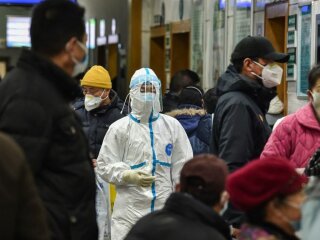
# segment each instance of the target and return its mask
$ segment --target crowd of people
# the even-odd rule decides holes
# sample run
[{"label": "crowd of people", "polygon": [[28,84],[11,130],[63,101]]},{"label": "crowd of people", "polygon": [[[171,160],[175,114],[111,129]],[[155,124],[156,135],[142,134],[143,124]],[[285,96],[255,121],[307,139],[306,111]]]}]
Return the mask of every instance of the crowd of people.
[{"label": "crowd of people", "polygon": [[[102,66],[96,65],[87,70],[88,61],[84,17],[85,9],[70,1],[60,0],[45,0],[33,9],[30,33],[32,46],[30,50],[24,49],[16,66],[5,76],[0,85],[0,191],[1,195],[0,206],[1,239],[112,240],[196,239],[203,240],[295,240],[299,239],[316,240],[320,233],[318,226],[320,205],[320,65],[314,66],[310,71],[308,93],[310,102],[295,113],[283,118],[271,129],[266,117],[270,102],[277,95],[276,88],[281,82],[283,70],[277,63],[286,63],[289,57],[286,53],[277,53],[269,40],[259,36],[247,36],[237,44],[231,56],[231,63],[217,81],[216,87],[204,92],[200,85],[201,79],[196,73],[186,68],[176,73],[171,80],[169,91],[162,97],[161,82],[154,71],[147,67],[137,69],[131,78],[128,97],[122,101],[113,89],[109,72]],[[108,195],[110,183],[115,185],[117,193],[112,213],[109,209]]]}]

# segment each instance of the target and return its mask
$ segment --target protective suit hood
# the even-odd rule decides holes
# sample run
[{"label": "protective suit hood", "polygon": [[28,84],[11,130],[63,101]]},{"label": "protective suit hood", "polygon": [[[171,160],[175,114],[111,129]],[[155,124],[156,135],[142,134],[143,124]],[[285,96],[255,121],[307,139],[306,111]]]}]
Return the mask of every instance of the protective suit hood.
[{"label": "protective suit hood", "polygon": [[[135,72],[131,79],[130,86],[130,103],[132,111],[131,114],[137,119],[142,122],[148,122],[151,120],[155,119],[159,116],[159,112],[161,112],[161,105],[160,101],[161,93],[160,94],[161,88],[161,83],[160,81],[152,69],[148,68],[141,68]],[[151,84],[155,90],[155,93],[153,93],[140,90],[150,84]]]}]

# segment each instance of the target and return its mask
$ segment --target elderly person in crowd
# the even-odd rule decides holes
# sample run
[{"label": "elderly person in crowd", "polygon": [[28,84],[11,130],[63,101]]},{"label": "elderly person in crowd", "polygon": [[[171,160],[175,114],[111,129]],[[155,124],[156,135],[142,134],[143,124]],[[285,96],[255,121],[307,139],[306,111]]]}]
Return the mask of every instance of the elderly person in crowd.
[{"label": "elderly person in crowd", "polygon": [[305,198],[305,194],[303,191],[303,186],[305,181],[305,177],[299,175],[287,160],[279,158],[277,159],[271,159],[257,160],[249,163],[239,170],[231,174],[227,182],[227,190],[230,195],[230,200],[234,206],[245,212],[247,222],[243,225],[238,239],[243,240],[254,240],[262,238],[280,240],[298,240],[296,233],[299,229],[301,217],[301,208]]}]

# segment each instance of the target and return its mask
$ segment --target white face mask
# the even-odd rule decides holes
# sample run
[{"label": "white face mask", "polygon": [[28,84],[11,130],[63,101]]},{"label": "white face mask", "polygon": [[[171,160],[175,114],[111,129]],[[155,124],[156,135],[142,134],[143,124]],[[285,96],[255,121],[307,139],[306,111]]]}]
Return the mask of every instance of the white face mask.
[{"label": "white face mask", "polygon": [[137,98],[139,98],[139,100],[147,102],[154,102],[156,95],[156,93],[146,92],[148,93],[143,93],[139,92],[141,93],[137,95]]},{"label": "white face mask", "polygon": [[264,66],[259,63],[254,61],[254,63],[263,68],[262,72],[262,76],[260,76],[253,72],[250,72],[254,75],[262,79],[263,85],[268,88],[270,88],[278,86],[281,82],[283,71],[283,69],[279,66],[276,64],[269,64],[265,66]]},{"label": "white face mask", "polygon": [[103,99],[100,97],[104,94],[105,89],[99,97],[96,97],[90,94],[86,94],[85,97],[84,106],[85,104],[85,109],[88,111],[90,111],[97,108],[101,105],[101,102],[107,98]]},{"label": "white face mask", "polygon": [[85,53],[85,55],[82,61],[78,61],[77,59],[72,56],[72,61],[73,61],[75,65],[73,71],[72,77],[73,75],[73,77],[85,71],[88,65],[88,50],[86,46],[82,43],[78,41],[77,40],[77,44],[82,48]]}]

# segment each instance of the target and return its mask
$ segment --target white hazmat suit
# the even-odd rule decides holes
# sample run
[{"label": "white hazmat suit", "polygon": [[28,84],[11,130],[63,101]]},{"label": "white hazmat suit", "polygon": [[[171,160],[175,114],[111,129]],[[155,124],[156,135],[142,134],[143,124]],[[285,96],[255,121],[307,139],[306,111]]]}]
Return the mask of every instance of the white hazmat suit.
[{"label": "white hazmat suit", "polygon": [[[97,173],[105,180],[116,185],[117,193],[111,221],[111,240],[122,240],[134,224],[143,216],[155,210],[162,208],[169,195],[173,192],[175,185],[178,181],[180,176],[180,171],[186,161],[190,160],[193,156],[191,145],[183,128],[177,120],[169,116],[160,114],[160,91],[161,83],[153,71],[147,67],[136,71],[131,80],[130,87],[130,95],[132,112],[127,116],[117,121],[111,125],[104,139],[97,161]],[[142,172],[153,178],[148,187],[141,187],[145,184],[128,184],[123,177],[128,170],[134,170],[130,172]],[[146,93],[141,90],[146,83],[152,84],[156,91],[155,93]]]}]

